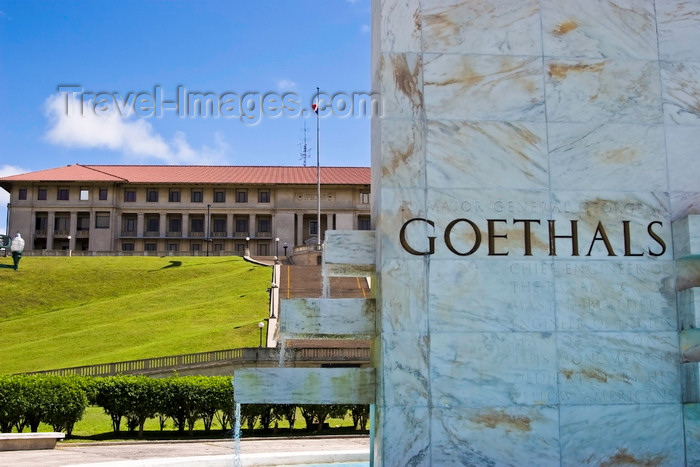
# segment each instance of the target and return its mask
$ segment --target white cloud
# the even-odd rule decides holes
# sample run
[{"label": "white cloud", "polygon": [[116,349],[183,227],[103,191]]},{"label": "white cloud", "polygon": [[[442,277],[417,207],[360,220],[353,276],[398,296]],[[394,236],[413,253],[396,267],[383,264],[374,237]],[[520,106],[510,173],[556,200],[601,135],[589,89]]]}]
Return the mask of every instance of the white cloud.
[{"label": "white cloud", "polygon": [[[2,189],[0,189],[0,231],[4,234],[6,230],[7,212],[7,204],[9,203],[10,199],[9,193]],[[0,168],[0,177],[3,177],[17,174],[30,172],[31,171],[16,166],[6,165],[2,165]]]},{"label": "white cloud", "polygon": [[52,124],[45,136],[48,141],[54,144],[71,148],[91,149],[96,148],[112,150],[142,162],[154,159],[167,164],[215,164],[224,162],[226,158],[227,146],[218,135],[213,148],[205,146],[198,151],[190,146],[184,133],[178,131],[171,142],[166,141],[153,127],[148,121],[136,118],[122,117],[118,111],[106,112],[98,116],[90,110],[82,113],[75,111],[69,116],[66,110],[67,99],[72,99],[72,109],[77,110],[81,108],[78,98],[64,94],[57,94],[49,97],[45,103],[45,112]]},{"label": "white cloud", "polygon": [[277,82],[277,87],[279,91],[289,91],[296,90],[298,85],[297,84],[297,83],[291,80],[287,79],[282,79]]}]

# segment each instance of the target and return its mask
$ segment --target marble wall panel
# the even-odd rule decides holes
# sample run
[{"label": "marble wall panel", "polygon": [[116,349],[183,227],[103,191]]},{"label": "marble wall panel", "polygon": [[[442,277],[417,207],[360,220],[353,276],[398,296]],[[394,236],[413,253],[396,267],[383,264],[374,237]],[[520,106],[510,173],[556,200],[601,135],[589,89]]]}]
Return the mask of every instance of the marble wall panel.
[{"label": "marble wall panel", "polygon": [[558,411],[555,407],[510,406],[504,407],[441,409],[433,409],[432,438],[432,465],[442,466],[516,466],[559,466]]},{"label": "marble wall panel", "polygon": [[[507,256],[511,258],[527,257],[528,251],[533,258],[547,259],[549,244],[547,222],[551,212],[548,193],[544,191],[492,190],[478,190],[458,189],[444,190],[435,188],[428,192],[428,217],[435,222],[436,248],[432,259],[455,259],[475,250],[464,258],[484,258],[488,256]],[[458,222],[448,233],[452,248],[445,241],[445,233],[452,222],[457,219],[467,219],[475,225],[462,221]],[[492,219],[491,226],[493,240],[489,246],[489,219]],[[527,219],[540,220],[539,224],[532,222],[514,222]]]},{"label": "marble wall panel", "polygon": [[673,223],[674,258],[678,259],[687,258],[694,258],[700,255],[700,215],[690,215],[674,222]]},{"label": "marble wall panel", "polygon": [[638,58],[652,60],[657,58],[657,48],[656,25],[653,0],[618,0],[614,2],[592,2],[585,0],[576,0],[563,2],[556,0],[545,0],[541,2],[544,56],[599,58]]},{"label": "marble wall panel", "polygon": [[325,264],[335,263],[344,264],[369,265],[375,264],[375,254],[376,248],[374,231],[332,230],[327,230],[325,236],[325,249],[323,259]]},{"label": "marble wall panel", "polygon": [[311,339],[332,336],[336,338],[350,338],[355,339],[372,337],[375,333],[375,300],[350,298],[336,299],[303,298],[282,300],[280,304],[280,314],[283,318],[280,322],[280,331],[285,338],[302,338]]},{"label": "marble wall panel", "polygon": [[667,175],[664,155],[664,129],[662,125],[618,124],[610,124],[590,123],[586,124],[570,123],[549,123],[548,128],[549,162],[553,189],[566,190],[616,190],[667,191]]},{"label": "marble wall panel", "polygon": [[427,52],[437,51],[445,53],[523,55],[541,55],[542,49],[540,27],[539,5],[537,0],[525,0],[514,2],[507,0],[499,0],[486,3],[480,0],[452,0],[444,2],[425,2],[422,11],[423,50]]},{"label": "marble wall panel", "polygon": [[381,119],[381,129],[382,133],[381,148],[383,156],[380,162],[375,166],[381,174],[383,186],[395,188],[425,187],[425,177],[424,144],[423,140],[424,128],[423,120],[397,119]]},{"label": "marble wall panel", "polygon": [[[377,218],[378,222],[376,229],[379,233],[378,240],[378,247],[381,251],[382,261],[391,259],[404,258],[411,258],[400,245],[399,237],[402,226],[412,218],[422,218],[426,216],[425,189],[398,189],[381,187],[379,194],[381,201]],[[432,230],[423,225],[415,223],[405,230],[408,241],[418,249],[422,250],[428,247],[427,235],[432,235]],[[382,268],[378,264],[378,269]]]},{"label": "marble wall panel", "polygon": [[373,46],[377,51],[404,52],[419,52],[421,48],[420,0],[383,0],[379,2],[372,2],[373,10],[372,14],[373,22],[373,32],[377,32],[377,37],[373,39]]},{"label": "marble wall panel", "polygon": [[625,332],[574,332],[557,334],[559,365],[559,395],[562,406],[574,404],[598,404],[603,405],[676,403],[680,402],[680,384],[678,342],[678,335],[674,332],[634,333]]},{"label": "marble wall panel", "polygon": [[381,115],[391,118],[406,118],[417,119],[422,115],[424,102],[423,89],[423,62],[422,55],[413,53],[384,53],[379,57],[379,78],[375,84],[375,90],[381,94]]},{"label": "marble wall panel", "polygon": [[409,332],[427,336],[428,330],[427,296],[428,282],[428,263],[426,259],[416,257],[416,259],[400,259],[386,261],[383,266],[380,298],[382,311],[380,326],[383,332]]},{"label": "marble wall panel", "polygon": [[695,287],[679,291],[677,295],[678,303],[679,322],[681,329],[700,329],[700,288]]},{"label": "marble wall panel", "polygon": [[432,187],[457,188],[546,189],[549,183],[548,170],[546,126],[542,123],[522,122],[518,123],[500,122],[429,121],[427,125],[427,184]]},{"label": "marble wall panel", "polygon": [[556,339],[552,333],[533,333],[523,332],[501,333],[451,333],[431,332],[430,367],[433,406],[445,408],[466,407],[505,407],[513,405],[545,405],[557,403]]},{"label": "marble wall panel", "polygon": [[[669,201],[667,192],[640,192],[606,191],[591,192],[557,191],[552,193],[552,219],[556,220],[555,229],[556,235],[571,235],[574,229],[570,221],[577,221],[578,245],[580,258],[614,259],[619,260],[650,258],[649,259],[673,259],[671,225],[669,218]],[[567,257],[572,255],[575,242],[569,238],[557,238],[555,244],[557,257]],[[603,238],[608,238],[609,248]]]},{"label": "marble wall panel", "polygon": [[[666,147],[670,189],[676,192],[686,192],[686,194],[674,193],[679,201],[685,201],[674,210],[680,212],[673,216],[674,220],[689,214],[700,214],[700,204],[697,200],[698,192],[698,180],[700,180],[700,166],[697,162],[698,156],[698,136],[700,129],[696,126],[685,126],[667,125],[666,130]],[[679,209],[681,206],[686,208],[685,214]]]},{"label": "marble wall panel", "polygon": [[545,79],[547,115],[549,122],[575,122],[582,123],[619,122],[652,124],[662,122],[661,93],[658,62],[633,60],[595,60],[589,59],[573,60],[553,58],[545,60]]},{"label": "marble wall panel", "polygon": [[564,331],[673,331],[677,329],[677,320],[674,273],[674,265],[672,261],[596,261],[586,260],[555,262],[553,269],[553,281],[555,289],[557,328]]},{"label": "marble wall panel", "polygon": [[691,466],[695,466],[700,465],[700,404],[685,404],[683,407],[683,414],[685,433],[686,461],[686,465]]},{"label": "marble wall panel", "polygon": [[424,96],[426,116],[430,119],[488,120],[507,121],[544,121],[544,88],[542,80],[542,61],[540,57],[520,56],[491,56],[477,55],[431,54],[425,53],[424,58]]},{"label": "marble wall panel", "polygon": [[696,126],[700,125],[700,63],[685,62],[681,63],[675,62],[661,62],[661,74],[663,93],[663,103],[664,119],[667,124],[691,125]]},{"label": "marble wall panel", "polygon": [[656,2],[658,36],[659,40],[659,56],[660,60],[677,61],[700,61],[700,50],[697,46],[700,41],[700,3],[696,0],[665,0]]},{"label": "marble wall panel", "polygon": [[383,404],[387,406],[396,406],[425,407],[429,406],[430,386],[428,366],[429,350],[429,335],[413,333],[386,333],[382,334],[382,348],[385,356],[382,367],[382,380],[384,384]]},{"label": "marble wall panel", "polygon": [[700,403],[700,362],[689,362],[687,363],[682,363],[680,367],[682,386],[682,401],[685,403]]},{"label": "marble wall panel", "polygon": [[675,466],[684,465],[684,454],[681,406],[677,404],[649,404],[645,405],[600,406],[592,405],[560,407],[562,466],[569,467],[615,465],[642,465]]},{"label": "marble wall panel", "polygon": [[391,465],[411,467],[429,466],[436,465],[431,462],[430,453],[431,416],[429,407],[391,407],[385,406],[376,408],[380,424],[377,434],[381,436],[382,442],[375,452],[375,465]]},{"label": "marble wall panel", "polygon": [[554,280],[551,261],[474,260],[468,261],[460,260],[436,260],[431,262],[429,282],[430,326],[431,332],[457,333],[474,332],[534,331],[555,331]]}]

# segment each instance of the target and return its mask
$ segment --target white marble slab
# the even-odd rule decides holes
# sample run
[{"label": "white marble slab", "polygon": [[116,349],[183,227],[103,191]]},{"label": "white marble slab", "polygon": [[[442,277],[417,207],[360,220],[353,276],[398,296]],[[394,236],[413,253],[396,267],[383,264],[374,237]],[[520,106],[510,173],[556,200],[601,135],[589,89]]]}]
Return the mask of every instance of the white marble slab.
[{"label": "white marble slab", "polygon": [[673,222],[674,258],[679,259],[700,256],[700,215],[691,215]]},{"label": "white marble slab", "polygon": [[395,119],[384,118],[379,121],[380,128],[376,131],[381,131],[381,150],[384,155],[373,167],[381,175],[382,185],[386,187],[397,188],[424,187],[425,182],[424,137],[424,124],[421,120]]},{"label": "white marble slab", "polygon": [[686,465],[691,466],[700,465],[700,404],[683,404],[683,417],[685,433]]},{"label": "white marble slab", "polygon": [[676,403],[680,402],[680,375],[678,369],[679,354],[677,332],[636,333],[622,332],[599,332],[575,333],[558,333],[557,342],[559,365],[559,395],[562,405],[583,404],[603,405]]},{"label": "white marble slab", "polygon": [[383,384],[383,391],[382,402],[388,406],[425,406],[429,404],[430,396],[430,381],[428,368],[429,354],[429,339],[427,335],[407,332],[399,333],[390,333],[384,332],[382,336],[382,349],[385,357],[382,363],[381,376]]},{"label": "white marble slab", "polygon": [[700,329],[700,287],[692,287],[678,292],[677,295],[679,322],[681,329]]},{"label": "white marble slab", "polygon": [[382,107],[381,115],[390,118],[401,118],[417,119],[422,115],[424,103],[423,84],[423,56],[415,53],[383,53],[380,57],[378,68],[380,77],[376,81],[374,86],[382,97],[381,101]]},{"label": "white marble slab", "polygon": [[599,406],[586,404],[578,406],[561,406],[560,411],[561,431],[560,438],[562,458],[562,466],[647,465],[679,466],[684,465],[684,451],[681,406],[677,404],[655,404],[616,406]]},{"label": "white marble slab", "polygon": [[372,8],[373,32],[376,32],[376,37],[373,37],[373,56],[379,51],[404,52],[417,52],[421,50],[421,28],[419,19],[420,15],[420,0],[384,0],[380,2],[372,2]]},{"label": "white marble slab", "polygon": [[376,409],[380,425],[374,435],[380,436],[382,440],[375,448],[374,465],[417,467],[435,465],[431,463],[430,453],[431,437],[431,413],[429,407],[401,407],[383,406]]},{"label": "white marble slab", "polygon": [[431,332],[430,372],[433,406],[444,408],[471,407],[505,407],[513,405],[548,405],[558,403],[557,386],[556,339],[552,333],[513,332],[509,333],[451,333]]},{"label": "white marble slab", "polygon": [[658,37],[659,35],[659,56],[660,60],[677,61],[700,61],[700,50],[697,46],[700,41],[700,3],[696,0],[665,0],[656,2]]},{"label": "white marble slab", "polygon": [[592,2],[587,0],[572,0],[564,2],[557,0],[544,0],[540,2],[542,10],[542,26],[545,56],[600,58],[637,58],[653,60],[658,57],[654,0],[624,0]]},{"label": "white marble slab", "polygon": [[234,374],[234,400],[238,403],[263,404],[284,404],[288,403],[305,404],[371,404],[375,402],[375,370],[371,368],[260,368],[236,370]]},{"label": "white marble slab", "polygon": [[427,294],[428,284],[428,263],[426,259],[416,257],[415,259],[387,260],[383,266],[380,296],[382,312],[379,325],[382,332],[408,332],[426,336],[428,332]]},{"label": "white marble slab", "polygon": [[682,386],[682,399],[683,403],[700,403],[700,362],[689,362],[687,363],[682,363],[680,366]]},{"label": "white marble slab", "polygon": [[[671,124],[692,125],[697,127],[700,123],[700,63],[686,62],[682,63],[674,62],[661,62],[661,75],[663,91],[663,101],[664,119],[666,123]],[[700,29],[700,21],[697,25]],[[700,14],[700,8],[697,13]]]},{"label": "white marble slab", "polygon": [[559,190],[613,190],[666,191],[668,180],[664,155],[664,127],[658,124],[601,124],[596,122],[584,124],[574,123],[549,123],[548,128],[549,161],[551,176],[551,188]]},{"label": "white marble slab", "polygon": [[542,79],[542,61],[540,57],[437,54],[425,54],[424,55],[424,99],[426,116],[430,119],[486,120],[509,121],[544,121],[544,89]]},{"label": "white marble slab", "polygon": [[677,330],[677,318],[675,294],[674,265],[672,261],[598,261],[581,259],[574,261],[564,261],[555,263],[553,270],[557,316],[557,329],[564,331],[635,331],[644,332]]},{"label": "white marble slab", "polygon": [[327,230],[325,235],[323,261],[325,265],[334,263],[350,265],[374,265],[376,252],[375,241],[375,232],[370,230],[363,231],[355,230]]},{"label": "white marble slab", "polygon": [[312,339],[327,338],[347,338],[356,339],[372,337],[375,333],[375,301],[371,299],[357,299],[353,298],[335,299],[306,298],[282,300],[280,304],[280,328],[283,337]]},{"label": "white marble slab", "polygon": [[658,62],[634,60],[599,60],[587,59],[577,60],[553,58],[545,60],[545,68],[547,117],[549,122],[577,122],[582,123],[619,122],[652,124],[662,122],[661,93]]},{"label": "white marble slab", "polygon": [[539,2],[535,0],[524,0],[516,2],[505,0],[485,2],[478,0],[452,0],[441,2],[424,2],[422,10],[422,27],[423,49],[427,52],[437,51],[447,53],[478,54],[530,55],[541,55],[542,48],[540,28]]},{"label": "white marble slab", "polygon": [[[698,180],[700,180],[700,166],[697,162],[697,141],[700,130],[697,126],[686,126],[666,125],[666,147],[668,166],[669,188],[675,192],[687,192],[685,193],[671,193],[674,197],[683,203],[674,210],[679,212],[674,214],[673,220],[689,214],[700,214],[700,203],[698,199]],[[679,207],[685,208],[683,212]]]},{"label": "white marble slab", "polygon": [[688,329],[680,332],[680,341],[681,361],[685,363],[688,362],[700,362],[700,329]]},{"label": "white marble slab", "polygon": [[553,296],[555,287],[552,263],[548,261],[472,260],[436,260],[431,262],[429,299],[430,303],[430,332],[453,333],[521,331],[555,331],[555,301]]},{"label": "white marble slab", "polygon": [[508,406],[506,407],[433,409],[431,465],[443,467],[454,466],[560,466],[558,435],[558,410],[554,407]]},{"label": "white marble slab", "polygon": [[[382,260],[405,258],[415,259],[401,247],[399,236],[404,223],[414,218],[423,218],[426,214],[425,190],[423,188],[409,189],[381,188],[379,195],[381,199],[381,205],[377,207],[378,211],[377,224],[376,228],[379,232],[379,242]],[[426,225],[418,223],[413,223],[406,230],[406,235],[411,244],[421,250],[428,247],[427,234],[432,235]]]},{"label": "white marble slab", "polygon": [[429,121],[427,125],[427,186],[445,188],[459,188],[544,189],[549,185],[546,127],[543,123],[521,122],[517,123],[503,122],[486,122],[446,121]]}]

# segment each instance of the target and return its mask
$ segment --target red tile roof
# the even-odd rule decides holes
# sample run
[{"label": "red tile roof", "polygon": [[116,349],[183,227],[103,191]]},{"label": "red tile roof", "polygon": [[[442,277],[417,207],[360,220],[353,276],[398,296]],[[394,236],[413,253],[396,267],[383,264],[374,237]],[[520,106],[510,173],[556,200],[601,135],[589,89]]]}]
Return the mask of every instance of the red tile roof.
[{"label": "red tile roof", "polygon": [[[4,177],[0,178],[0,182],[95,182],[154,183],[223,184],[316,184],[316,167],[284,166],[179,166],[157,165],[85,165],[77,164],[57,168]],[[321,183],[325,185],[370,184],[370,167],[321,167]]]}]

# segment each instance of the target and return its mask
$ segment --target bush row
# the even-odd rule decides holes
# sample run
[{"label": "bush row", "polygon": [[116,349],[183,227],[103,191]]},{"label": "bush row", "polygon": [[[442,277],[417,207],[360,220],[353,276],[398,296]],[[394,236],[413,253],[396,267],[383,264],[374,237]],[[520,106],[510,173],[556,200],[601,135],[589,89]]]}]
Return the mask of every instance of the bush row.
[{"label": "bush row", "polygon": [[[225,432],[234,425],[235,404],[233,398],[233,386],[229,377],[215,377],[193,376],[156,379],[143,376],[124,375],[100,378],[69,376],[65,377],[49,375],[0,376],[0,432],[21,431],[28,427],[35,433],[42,422],[52,426],[53,430],[71,435],[75,423],[81,419],[88,405],[99,405],[111,419],[114,433],[119,433],[124,419],[128,430],[137,431],[142,438],[144,425],[147,419],[159,419],[160,430],[164,430],[167,420],[171,418],[179,431],[192,433],[195,423],[202,419],[206,432],[210,431],[215,419]],[[369,416],[369,407],[364,405],[271,405],[243,404],[241,408],[241,425],[268,430],[285,419],[292,430],[298,411],[304,419],[308,430],[314,427],[321,431],[327,418],[343,418],[350,412],[356,429],[366,429]]]}]

